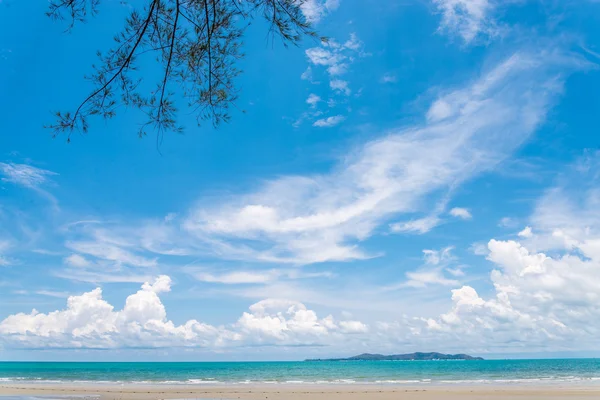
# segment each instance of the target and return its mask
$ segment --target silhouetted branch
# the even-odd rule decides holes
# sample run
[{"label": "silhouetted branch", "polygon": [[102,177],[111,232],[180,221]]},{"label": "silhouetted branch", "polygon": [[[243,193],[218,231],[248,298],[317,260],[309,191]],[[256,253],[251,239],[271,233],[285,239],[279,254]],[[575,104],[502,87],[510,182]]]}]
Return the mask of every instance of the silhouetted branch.
[{"label": "silhouetted branch", "polygon": [[[237,98],[237,91],[234,80],[240,72],[234,65],[244,55],[240,52],[246,21],[259,11],[269,24],[272,34],[281,37],[284,44],[297,44],[302,37],[318,38],[301,11],[302,0],[147,0],[143,18],[135,7],[125,22],[124,29],[115,36],[116,46],[105,54],[99,52],[100,64],[94,67],[94,74],[88,77],[96,86],[73,112],[56,112],[57,122],[47,127],[52,129],[55,137],[64,132],[68,132],[67,141],[70,141],[72,132],[76,130],[86,133],[88,129],[88,117],[96,115],[108,118],[115,116],[118,105],[131,106],[139,109],[149,118],[141,126],[139,134],[145,136],[147,126],[154,126],[161,136],[164,131],[182,132],[182,128],[176,124],[176,108],[170,91],[173,81],[180,84],[181,94],[196,115],[198,123],[209,118],[215,126],[229,119],[228,108]],[[54,19],[70,18],[69,30],[77,22],[84,22],[88,15],[95,15],[101,0],[51,0],[47,15]],[[141,90],[148,89],[141,83],[151,75],[146,74],[133,77],[137,72],[133,61],[149,53],[157,53],[156,61],[162,65],[163,71],[155,90],[149,90],[145,96]]]}]

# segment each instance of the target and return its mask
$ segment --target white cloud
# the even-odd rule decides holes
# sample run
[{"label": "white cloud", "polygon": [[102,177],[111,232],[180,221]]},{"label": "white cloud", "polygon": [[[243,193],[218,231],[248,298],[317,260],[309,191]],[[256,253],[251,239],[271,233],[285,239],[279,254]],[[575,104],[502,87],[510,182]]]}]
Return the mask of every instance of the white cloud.
[{"label": "white cloud", "polygon": [[359,321],[340,321],[339,325],[340,325],[342,332],[347,333],[366,333],[370,330],[369,329],[367,325]]},{"label": "white cloud", "polygon": [[[319,83],[313,81],[313,68],[325,70],[330,80],[329,85],[335,96],[348,96],[352,93],[348,81],[339,79],[340,76],[347,73],[352,65],[358,58],[370,55],[362,50],[364,46],[355,33],[351,33],[349,38],[346,42],[341,43],[333,39],[321,42],[320,46],[307,49],[305,53],[310,64],[306,71],[300,77],[313,83]],[[313,119],[324,113],[322,109],[314,113],[305,113],[293,123],[294,127],[298,127],[305,119]],[[327,107],[333,107],[337,104],[334,99],[329,99],[327,103]],[[325,120],[321,119],[312,124],[314,126],[324,126]],[[335,1],[327,1],[330,7],[334,6],[339,2]],[[310,103],[311,108],[317,108],[317,103]],[[350,107],[345,107],[348,112]],[[345,104],[348,99],[344,99]]]},{"label": "white cloud", "polygon": [[325,8],[330,11],[333,11],[340,7],[341,0],[326,0],[325,3]]},{"label": "white cloud", "polygon": [[235,270],[224,272],[217,272],[204,268],[189,267],[184,270],[197,280],[202,282],[226,284],[230,285],[247,284],[264,284],[289,279],[327,278],[334,276],[329,272],[325,271],[321,272],[307,273],[295,268],[291,269],[248,270]]},{"label": "white cloud", "polygon": [[599,320],[600,280],[599,259],[585,260],[572,254],[558,257],[550,257],[542,253],[532,253],[518,242],[490,240],[488,257],[498,267],[490,275],[495,288],[495,297],[485,300],[469,285],[452,291],[453,308],[442,316],[429,328],[461,336],[464,342],[472,342],[472,346],[491,347],[495,348],[528,346],[529,350],[538,347],[550,347],[585,348],[585,343],[595,343],[600,326],[594,322]]},{"label": "white cloud", "polygon": [[327,72],[332,76],[340,75],[345,74],[348,70],[348,65],[346,64],[334,64],[327,68]]},{"label": "white cloud", "polygon": [[273,299],[267,299],[252,305],[249,312],[244,312],[236,326],[240,331],[255,338],[260,343],[272,343],[276,341],[284,341],[289,343],[302,342],[320,336],[328,334],[330,329],[335,327],[331,316],[320,320],[314,311],[308,309],[301,303],[287,300]]},{"label": "white cloud", "polygon": [[317,104],[321,101],[321,99],[320,97],[316,95],[311,93],[308,97],[306,101],[306,103],[310,105],[313,108],[315,108]]},{"label": "white cloud", "polygon": [[215,274],[210,272],[199,270],[196,271],[192,270],[188,272],[198,281],[211,283],[234,284],[251,284],[266,283],[272,281],[280,276],[279,271],[273,270],[260,272],[254,271],[236,271],[220,274]]},{"label": "white cloud", "polygon": [[[423,250],[423,258],[425,265],[415,271],[410,271],[405,274],[408,280],[392,288],[400,287],[423,288],[429,285],[434,285],[455,286],[459,284],[458,280],[446,278],[444,271],[449,272],[447,266],[456,260],[452,253],[453,247],[449,246],[440,250],[431,250],[429,249]],[[456,276],[460,276],[462,271],[456,268],[451,275]]]},{"label": "white cloud", "polygon": [[402,232],[423,234],[428,232],[440,224],[441,220],[437,215],[433,215],[409,221],[405,222],[399,222],[390,224],[390,228],[392,232],[400,233]]},{"label": "white cloud", "polygon": [[307,80],[311,82],[313,81],[312,68],[309,66],[301,75],[301,79],[303,80]]},{"label": "white cloud", "polygon": [[[330,315],[321,316],[301,302],[272,298],[256,303],[236,321],[224,326],[213,326],[193,320],[177,325],[169,319],[160,297],[171,290],[171,280],[165,276],[143,285],[140,290],[127,298],[122,309],[118,310],[103,298],[101,288],[69,298],[65,309],[47,313],[35,312],[14,314],[0,322],[0,341],[4,347],[43,348],[107,348],[185,346],[218,349],[230,347],[270,345],[284,346],[327,345],[348,347],[350,343],[389,346],[405,341],[414,345],[435,346],[472,352],[489,352],[551,350],[584,350],[600,346],[600,242],[600,154],[593,154],[576,164],[572,172],[559,178],[557,186],[547,190],[537,204],[528,227],[534,235],[520,235],[519,242],[510,240],[490,240],[487,244],[487,258],[495,266],[489,277],[493,285],[492,294],[461,283],[462,266],[449,267],[455,263],[451,247],[423,250],[423,266],[417,270],[408,272],[403,287],[415,288],[449,286],[452,302],[447,312],[436,316],[402,317],[397,321],[385,320],[367,325],[346,313],[341,321]],[[307,229],[304,238],[293,223],[308,222],[294,214],[294,220],[281,219],[275,203],[255,211],[257,219],[233,220],[244,224],[244,240],[268,239],[269,229],[275,232],[272,237],[299,240],[318,235],[323,231]],[[243,276],[235,272],[211,273],[200,277],[208,281],[234,284],[252,282],[259,284],[290,272],[286,270],[249,271]],[[352,227],[332,225],[314,242],[316,246],[333,235],[350,232],[357,222],[364,223],[364,219],[351,219]],[[299,189],[300,180],[291,182],[275,193],[289,195],[290,189]],[[278,248],[261,256],[281,257],[280,249],[288,243],[273,240]],[[308,256],[291,247],[289,254],[306,260]],[[288,204],[297,197],[273,196],[284,204]],[[61,296],[60,292],[38,291],[39,294]],[[330,187],[319,199],[330,199]],[[338,240],[326,244],[346,244]],[[257,222],[266,223],[256,229]]]},{"label": "white cloud", "polygon": [[337,52],[328,49],[323,47],[314,47],[306,50],[306,54],[310,62],[315,65],[324,66],[332,66],[337,64],[346,58],[345,56]]},{"label": "white cloud", "polygon": [[[600,157],[595,154],[579,163],[561,178],[562,183],[548,190],[538,202],[531,220],[532,224],[519,233],[521,242],[509,240],[489,240],[487,257],[495,266],[490,276],[495,292],[489,299],[479,295],[473,287],[466,286],[452,291],[453,308],[436,319],[428,319],[426,331],[435,332],[436,340],[459,337],[473,349],[525,351],[556,349],[579,350],[598,347],[600,330],[600,238],[599,186]],[[552,254],[544,252],[544,248],[551,250]]]},{"label": "white cloud", "polygon": [[62,292],[47,290],[37,290],[39,291],[34,292],[39,295],[51,297],[60,298],[66,298],[70,295],[66,292]]},{"label": "white cloud", "polygon": [[235,346],[275,345],[286,346],[332,344],[344,339],[344,335],[354,335],[368,332],[368,326],[359,321],[347,320],[336,322],[331,315],[320,319],[315,312],[299,302],[280,299],[267,299],[254,304],[235,322],[227,326],[217,327],[192,319],[178,326],[168,319],[166,310],[159,296],[171,291],[171,279],[163,274],[151,283],[144,283],[139,291],[127,297],[123,309],[118,310],[104,299],[102,290],[98,288],[78,296],[69,296],[66,309],[45,313],[36,312],[12,314],[0,322],[0,341],[10,348],[102,348],[115,349],[119,348],[206,347],[213,349]]},{"label": "white cloud", "polygon": [[4,182],[9,182],[31,188],[36,188],[47,182],[49,177],[57,174],[53,172],[24,164],[6,163],[0,162],[0,173],[4,176],[1,180]]},{"label": "white cloud", "polygon": [[51,171],[38,168],[27,164],[5,163],[0,162],[0,181],[22,186],[32,190],[44,197],[50,202],[55,210],[59,210],[58,203],[53,195],[52,195],[43,188],[44,185],[50,182],[50,177],[58,174]]},{"label": "white cloud", "polygon": [[90,265],[90,262],[84,257],[78,254],[71,254],[71,255],[65,258],[64,261],[66,264],[75,267],[86,267]]},{"label": "white cloud", "polygon": [[349,39],[344,43],[343,48],[356,51],[360,50],[362,48],[363,44],[358,38],[356,34],[355,33],[351,33]]},{"label": "white cloud", "polygon": [[337,125],[345,120],[345,117],[341,115],[335,115],[337,116],[333,116],[321,119],[318,120],[313,123],[313,126],[318,127],[332,127]]},{"label": "white cloud", "polygon": [[451,275],[455,277],[463,277],[465,276],[465,272],[463,270],[464,266],[459,266],[455,268],[446,268],[445,270]]},{"label": "white cloud", "polygon": [[336,79],[331,81],[330,82],[330,87],[334,90],[342,93],[346,95],[347,96],[351,94],[351,90],[348,85],[348,82],[343,80]]},{"label": "white cloud", "polygon": [[449,214],[455,217],[467,220],[472,219],[472,215],[469,210],[465,208],[455,207],[456,208],[452,208],[449,212]]},{"label": "white cloud", "polygon": [[14,347],[45,348],[109,348],[146,346],[151,347],[178,346],[189,344],[206,345],[214,342],[221,334],[216,328],[191,320],[178,326],[166,319],[166,311],[157,294],[170,291],[170,277],[160,276],[153,284],[145,283],[138,292],[128,297],[122,310],[116,312],[113,306],[102,298],[102,290],[98,288],[78,296],[72,296],[68,298],[66,309],[43,314],[34,310],[29,314],[21,313],[12,315],[0,322],[0,337]]},{"label": "white cloud", "polygon": [[[156,225],[151,225],[148,221],[136,226],[129,224],[122,225],[114,221],[107,223],[100,221],[80,221],[63,227],[62,232],[64,236],[64,247],[74,252],[63,258],[65,268],[61,270],[54,270],[53,275],[74,281],[95,283],[114,282],[133,282],[140,283],[146,281],[157,274],[159,265],[157,254],[163,255],[186,255],[177,246],[176,242],[171,243],[168,238],[175,233],[168,227],[179,224],[178,217],[171,213],[170,218],[159,217],[155,220]],[[167,245],[168,241],[169,250],[163,250],[160,246]]]},{"label": "white cloud", "polygon": [[528,238],[532,237],[533,235],[531,227],[528,226],[521,231],[518,234],[519,237]]},{"label": "white cloud", "polygon": [[433,0],[442,16],[441,29],[460,36],[467,44],[473,41],[480,35],[495,36],[499,30],[490,15],[496,6],[495,0]]},{"label": "white cloud", "polygon": [[439,250],[435,250],[427,249],[423,250],[423,258],[426,264],[433,265],[446,265],[450,262],[454,260],[452,253],[451,253],[454,247],[450,246]]},{"label": "white cloud", "polygon": [[448,286],[453,286],[458,285],[458,281],[453,279],[449,279],[444,276],[441,270],[434,269],[436,270],[431,270],[415,271],[406,273],[408,280],[401,285],[404,287],[422,288],[432,284]]},{"label": "white cloud", "polygon": [[65,244],[67,248],[76,251],[80,253],[90,255],[105,260],[113,261],[118,264],[123,264],[138,267],[152,267],[157,266],[157,259],[149,259],[135,254],[118,245],[100,241],[70,241]]},{"label": "white cloud", "polygon": [[470,245],[469,249],[472,253],[476,255],[485,256],[489,253],[487,247],[486,243],[477,242]]},{"label": "white cloud", "polygon": [[300,4],[300,8],[306,20],[312,23],[317,23],[324,17],[331,12],[336,10],[340,4],[340,0],[301,0]]},{"label": "white cloud", "polygon": [[381,83],[393,83],[397,82],[397,78],[396,75],[389,73],[387,73],[383,75],[380,80]]},{"label": "white cloud", "polygon": [[5,255],[12,246],[11,242],[8,240],[0,240],[0,267],[8,266],[12,264],[11,263],[8,258],[7,259]]},{"label": "white cloud", "polygon": [[509,217],[504,217],[499,221],[498,226],[503,227],[510,228],[514,227],[518,225],[518,221],[516,219]]},{"label": "white cloud", "polygon": [[[433,103],[442,101],[448,106],[444,116],[432,115],[423,123],[394,130],[353,150],[330,173],[304,176],[285,176],[270,181],[256,191],[236,197],[231,201],[220,201],[214,206],[200,203],[183,222],[183,229],[222,257],[279,262],[307,263],[324,261],[360,259],[372,256],[358,248],[358,242],[371,236],[376,227],[400,215],[425,211],[422,207],[428,203],[444,204],[448,191],[481,172],[491,170],[522,144],[544,120],[547,111],[562,92],[562,82],[573,70],[584,69],[589,66],[578,57],[551,48],[531,53],[519,52],[506,59],[466,86],[443,95]],[[425,232],[440,222],[437,214],[415,220],[390,224],[392,231],[408,231]]]}]

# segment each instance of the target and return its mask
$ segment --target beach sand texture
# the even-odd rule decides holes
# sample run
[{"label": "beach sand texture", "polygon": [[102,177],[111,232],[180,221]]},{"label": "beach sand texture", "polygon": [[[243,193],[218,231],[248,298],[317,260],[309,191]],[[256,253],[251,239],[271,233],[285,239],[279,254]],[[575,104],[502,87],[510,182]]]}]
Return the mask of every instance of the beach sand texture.
[{"label": "beach sand texture", "polygon": [[127,399],[138,400],[171,399],[239,399],[256,400],[260,399],[283,400],[304,400],[308,399],[323,400],[337,399],[352,400],[380,399],[385,400],[397,399],[436,400],[482,399],[491,400],[519,399],[528,400],[557,399],[600,399],[600,386],[551,385],[537,386],[462,386],[458,387],[438,386],[433,387],[367,386],[354,385],[350,387],[326,386],[243,386],[196,387],[137,385],[106,385],[30,384],[22,385],[0,385],[0,396],[79,396],[83,395],[98,396],[103,400],[114,400]]}]

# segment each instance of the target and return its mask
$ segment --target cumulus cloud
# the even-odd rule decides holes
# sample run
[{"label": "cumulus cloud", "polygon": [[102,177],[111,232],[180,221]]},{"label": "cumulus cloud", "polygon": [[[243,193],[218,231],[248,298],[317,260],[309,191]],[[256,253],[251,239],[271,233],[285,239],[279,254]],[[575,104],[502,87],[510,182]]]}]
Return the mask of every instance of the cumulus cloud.
[{"label": "cumulus cloud", "polygon": [[453,308],[438,319],[428,321],[428,329],[462,336],[465,342],[470,341],[482,347],[547,347],[567,346],[575,349],[584,344],[573,341],[594,342],[600,330],[600,325],[594,323],[600,316],[599,298],[600,288],[599,259],[586,260],[572,254],[555,257],[551,257],[543,253],[532,253],[519,242],[491,240],[488,245],[489,249],[488,259],[497,266],[490,276],[495,288],[495,296],[488,299],[482,298],[473,287],[466,286],[452,291]]},{"label": "cumulus cloud", "polygon": [[346,58],[345,56],[337,52],[324,47],[314,47],[306,50],[306,54],[310,62],[315,65],[321,66],[325,66],[329,67],[337,64]]},{"label": "cumulus cloud", "polygon": [[315,312],[306,308],[302,303],[287,300],[275,299],[267,299],[250,306],[250,312],[244,312],[236,324],[236,328],[247,335],[254,337],[258,343],[272,343],[276,341],[283,341],[290,344],[309,343],[317,339],[321,336],[326,336],[333,330],[338,329],[331,315],[320,320]]},{"label": "cumulus cloud", "polygon": [[339,325],[341,329],[342,332],[347,333],[366,333],[370,330],[369,329],[367,325],[359,321],[340,321]]},{"label": "cumulus cloud", "polygon": [[331,81],[330,82],[330,87],[334,90],[341,93],[345,94],[347,96],[351,94],[351,90],[348,85],[348,82],[343,80],[336,79]]},{"label": "cumulus cloud", "polygon": [[[0,340],[7,347],[46,348],[101,348],[189,346],[216,349],[234,346],[263,346],[348,345],[354,341],[392,347],[404,341],[426,346],[436,345],[470,352],[556,350],[584,350],[600,346],[600,237],[599,186],[600,156],[593,154],[581,161],[539,199],[528,227],[533,234],[519,235],[519,241],[491,239],[487,244],[486,258],[494,265],[489,277],[493,285],[492,293],[481,291],[460,281],[462,274],[450,247],[423,250],[423,266],[407,273],[403,288],[419,289],[431,285],[448,286],[451,303],[448,311],[436,316],[408,316],[366,324],[345,313],[341,321],[330,315],[320,316],[301,302],[272,298],[255,303],[235,321],[225,326],[214,326],[193,320],[178,325],[169,320],[160,298],[171,290],[172,283],[169,277],[163,276],[143,284],[141,289],[127,298],[123,309],[118,310],[104,299],[100,288],[69,298],[65,309],[47,313],[32,312],[12,315],[0,322]],[[282,272],[276,269],[259,274],[212,273],[199,277],[211,282],[238,283],[261,283]],[[258,209],[259,222],[272,211]],[[286,227],[267,221],[265,227]],[[257,223],[251,219],[242,223]]]},{"label": "cumulus cloud", "polygon": [[533,236],[532,228],[528,226],[521,231],[518,234],[519,237],[528,238],[529,238],[532,236]]},{"label": "cumulus cloud", "polygon": [[308,97],[306,101],[306,103],[310,105],[313,108],[315,108],[317,104],[321,101],[321,98],[317,95],[311,93]]},{"label": "cumulus cloud", "polygon": [[170,290],[170,277],[160,276],[152,283],[145,283],[138,292],[128,297],[122,310],[118,311],[102,297],[102,289],[98,288],[78,296],[68,297],[66,309],[43,314],[34,309],[30,314],[21,313],[12,315],[0,322],[0,334],[3,340],[14,346],[41,348],[104,348],[149,346],[156,347],[171,345],[183,345],[193,340],[203,344],[219,335],[216,329],[193,320],[178,326],[167,320],[165,309],[157,294]]},{"label": "cumulus cloud", "polygon": [[[309,176],[284,176],[268,182],[258,190],[212,207],[201,204],[191,212],[183,224],[184,230],[202,241],[210,240],[211,247],[226,257],[278,262],[305,263],[366,258],[371,256],[360,249],[355,242],[370,237],[377,226],[398,215],[419,212],[427,201],[445,205],[446,190],[457,186],[481,172],[490,170],[522,144],[544,119],[547,111],[562,90],[562,81],[571,71],[588,67],[578,57],[555,50],[543,50],[535,53],[519,52],[506,59],[470,84],[440,96],[433,104],[445,104],[445,113],[430,113],[425,123],[392,131],[355,149],[328,174]],[[391,230],[401,232],[426,232],[440,222],[437,214],[403,222],[391,222]]]},{"label": "cumulus cloud", "polygon": [[455,207],[456,208],[452,208],[449,212],[450,215],[455,217],[467,220],[472,218],[472,215],[469,210],[465,208]]},{"label": "cumulus cloud", "polygon": [[44,348],[90,348],[207,347],[213,349],[234,346],[279,345],[283,346],[318,345],[339,341],[346,334],[354,335],[368,332],[368,326],[358,321],[345,319],[337,322],[331,315],[320,319],[315,312],[299,302],[281,299],[266,299],[254,304],[235,322],[227,326],[214,326],[192,319],[178,326],[168,319],[166,311],[159,295],[170,292],[172,283],[168,276],[161,275],[151,283],[147,282],[135,293],[127,297],[123,309],[117,310],[103,298],[102,289],[98,288],[78,296],[69,296],[65,309],[42,314],[34,309],[31,313],[20,313],[9,316],[0,322],[0,340],[9,347]]},{"label": "cumulus cloud", "polygon": [[493,296],[481,296],[472,286],[464,286],[452,290],[452,308],[438,318],[424,320],[426,327],[420,332],[432,334],[439,340],[459,337],[472,348],[519,351],[531,351],[535,349],[587,349],[597,347],[600,328],[600,271],[600,215],[598,211],[600,158],[597,154],[586,156],[560,178],[560,184],[548,190],[539,200],[530,220],[532,224],[517,234],[520,241],[491,239],[488,243],[487,259],[495,265],[490,277],[494,288]]}]

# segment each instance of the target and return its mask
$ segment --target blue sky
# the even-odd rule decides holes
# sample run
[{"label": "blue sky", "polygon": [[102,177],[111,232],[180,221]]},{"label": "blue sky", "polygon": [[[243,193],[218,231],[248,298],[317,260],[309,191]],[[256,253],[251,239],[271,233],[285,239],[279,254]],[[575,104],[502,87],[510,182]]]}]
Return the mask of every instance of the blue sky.
[{"label": "blue sky", "polygon": [[598,349],[600,274],[599,160],[596,116],[600,100],[598,2],[588,1],[406,0],[365,3],[350,0],[306,1],[303,12],[330,42],[304,41],[299,48],[286,48],[266,38],[266,26],[258,22],[247,30],[238,104],[230,122],[215,130],[208,124],[198,127],[187,109],[179,113],[186,133],[166,135],[157,150],[156,136],[136,137],[143,116],[126,109],[110,121],[92,120],[89,134],[54,138],[42,125],[52,123],[52,111],[70,109],[92,89],[84,80],[98,49],[107,49],[129,10],[118,1],[104,0],[98,17],[66,34],[64,25],[44,17],[45,5],[5,0],[0,2],[0,103],[0,359],[288,359],[347,355],[359,352],[459,351],[491,356],[580,355]]}]

